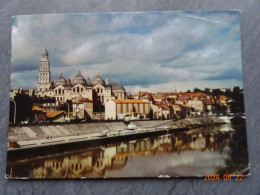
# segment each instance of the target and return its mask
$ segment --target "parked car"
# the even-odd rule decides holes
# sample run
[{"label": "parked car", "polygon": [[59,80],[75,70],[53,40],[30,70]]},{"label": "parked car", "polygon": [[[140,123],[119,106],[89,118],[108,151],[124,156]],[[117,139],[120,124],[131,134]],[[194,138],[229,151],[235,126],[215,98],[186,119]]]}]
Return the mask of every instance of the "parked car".
[{"label": "parked car", "polygon": [[20,148],[20,145],[16,142],[18,141],[9,141],[8,143],[8,147],[16,148]]}]

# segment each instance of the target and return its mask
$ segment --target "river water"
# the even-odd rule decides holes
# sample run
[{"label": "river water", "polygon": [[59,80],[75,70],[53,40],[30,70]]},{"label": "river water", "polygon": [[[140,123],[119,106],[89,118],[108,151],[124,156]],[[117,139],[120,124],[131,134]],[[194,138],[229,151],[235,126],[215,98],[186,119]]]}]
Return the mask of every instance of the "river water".
[{"label": "river water", "polygon": [[177,177],[204,176],[204,174],[228,174],[240,172],[248,167],[248,159],[245,124],[232,125],[228,124],[204,127],[182,132],[147,138],[127,141],[99,146],[83,147],[79,149],[61,150],[56,153],[32,156],[29,154],[25,154],[17,158],[8,158],[6,172],[8,176],[15,177],[44,178],[107,178],[111,177],[115,178],[120,177],[155,177],[166,176]]}]

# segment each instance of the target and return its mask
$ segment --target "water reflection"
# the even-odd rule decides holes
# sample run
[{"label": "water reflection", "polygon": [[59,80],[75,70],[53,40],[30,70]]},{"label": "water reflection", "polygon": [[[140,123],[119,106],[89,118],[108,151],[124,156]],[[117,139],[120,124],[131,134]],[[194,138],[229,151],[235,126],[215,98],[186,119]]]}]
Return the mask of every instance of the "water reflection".
[{"label": "water reflection", "polygon": [[133,140],[116,144],[112,144],[78,150],[68,153],[60,153],[52,156],[24,157],[24,159],[8,161],[7,169],[7,173],[13,177],[48,178],[80,178],[84,177],[88,178],[111,177],[150,177],[162,175],[179,176],[200,176],[200,175],[216,173],[216,167],[225,167],[225,158],[229,158],[230,148],[229,146],[233,138],[234,131],[230,131],[231,127],[226,124],[221,126],[214,126],[201,128],[189,131],[137,140]]}]

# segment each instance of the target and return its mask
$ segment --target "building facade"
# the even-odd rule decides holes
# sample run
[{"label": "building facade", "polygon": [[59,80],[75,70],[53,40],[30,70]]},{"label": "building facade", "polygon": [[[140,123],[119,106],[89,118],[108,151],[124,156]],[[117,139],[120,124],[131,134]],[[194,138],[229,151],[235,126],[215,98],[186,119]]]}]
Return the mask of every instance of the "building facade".
[{"label": "building facade", "polygon": [[113,99],[115,100],[110,100],[110,101],[106,103],[105,110],[105,120],[120,120],[125,118],[123,117],[134,117],[134,116],[138,118],[147,118],[149,114],[150,110],[150,103],[146,101],[134,99],[124,99],[118,100],[120,99]]},{"label": "building facade", "polygon": [[[51,80],[51,69],[48,51],[45,47],[41,54],[39,71],[38,78],[38,88],[35,92],[36,97],[48,97],[55,98],[55,106],[61,105],[68,101],[72,100],[72,103],[76,104],[82,99],[87,99],[93,102],[93,109],[87,109],[88,111],[93,110],[93,112],[104,112],[105,105],[109,100],[116,99],[126,99],[126,92],[123,86],[119,84],[110,83],[108,77],[105,82],[104,80],[98,71],[94,79],[91,81],[89,77],[86,80],[79,69],[78,73],[71,79],[70,78],[66,79],[64,78],[62,73],[60,73],[60,76],[54,81]],[[88,116],[92,116],[94,113],[87,113]]]}]

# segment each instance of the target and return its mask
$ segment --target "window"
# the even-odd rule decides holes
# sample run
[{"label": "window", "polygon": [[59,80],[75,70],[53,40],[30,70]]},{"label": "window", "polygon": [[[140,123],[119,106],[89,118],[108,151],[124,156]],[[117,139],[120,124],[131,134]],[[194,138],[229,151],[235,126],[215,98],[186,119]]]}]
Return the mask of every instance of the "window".
[{"label": "window", "polygon": [[46,87],[46,92],[48,90]]},{"label": "window", "polygon": [[99,93],[99,88],[97,88],[97,93]]},{"label": "window", "polygon": [[83,92],[83,88],[81,88],[81,92]]},{"label": "window", "polygon": [[77,92],[79,92],[79,87],[77,87]]},{"label": "window", "polygon": [[61,89],[59,87],[59,94],[61,94]]},{"label": "window", "polygon": [[55,94],[57,94],[57,90],[55,90]]},{"label": "window", "polygon": [[40,88],[40,91],[42,91],[42,88]]},{"label": "window", "polygon": [[62,94],[64,94],[64,90],[62,90]]},{"label": "window", "polygon": [[103,91],[103,89],[101,89],[101,94]]},{"label": "window", "polygon": [[73,88],[73,92],[75,93],[75,88]]}]

